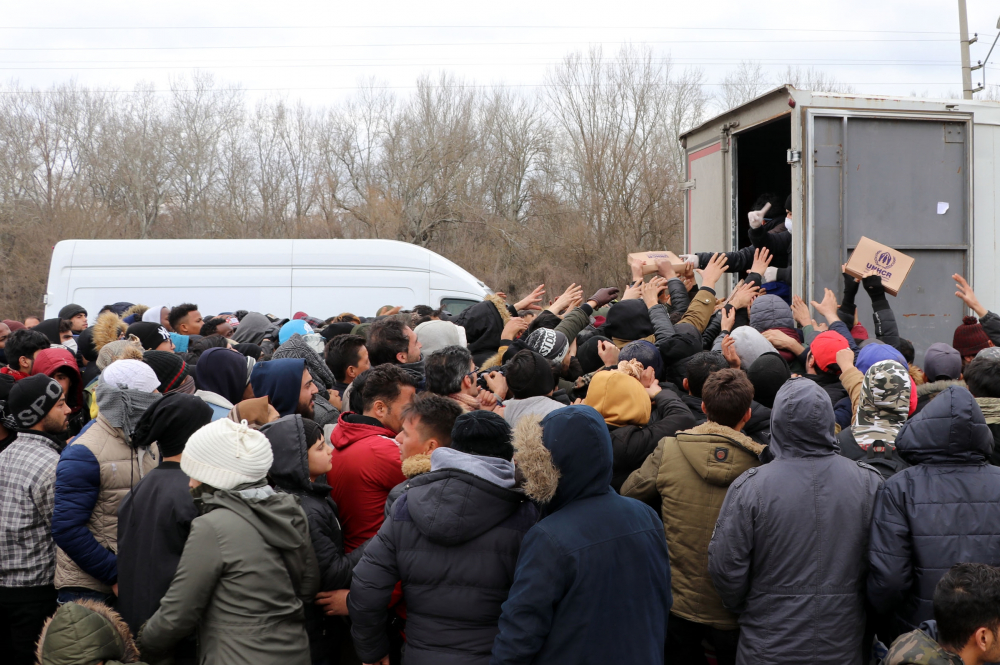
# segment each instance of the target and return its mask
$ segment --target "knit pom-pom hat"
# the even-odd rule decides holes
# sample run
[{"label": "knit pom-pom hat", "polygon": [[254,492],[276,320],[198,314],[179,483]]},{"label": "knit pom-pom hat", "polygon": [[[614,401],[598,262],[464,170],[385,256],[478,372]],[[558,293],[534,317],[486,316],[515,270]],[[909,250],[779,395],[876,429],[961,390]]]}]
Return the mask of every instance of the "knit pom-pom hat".
[{"label": "knit pom-pom hat", "polygon": [[975,316],[964,316],[962,324],[957,327],[954,334],[952,346],[959,351],[961,356],[974,356],[980,351],[989,346],[989,339],[984,330],[981,324]]},{"label": "knit pom-pom hat", "polygon": [[198,430],[188,439],[181,461],[181,468],[189,477],[216,488],[227,490],[263,479],[270,469],[273,459],[270,443],[265,435],[250,428],[245,420],[240,423],[224,418],[206,425]]}]

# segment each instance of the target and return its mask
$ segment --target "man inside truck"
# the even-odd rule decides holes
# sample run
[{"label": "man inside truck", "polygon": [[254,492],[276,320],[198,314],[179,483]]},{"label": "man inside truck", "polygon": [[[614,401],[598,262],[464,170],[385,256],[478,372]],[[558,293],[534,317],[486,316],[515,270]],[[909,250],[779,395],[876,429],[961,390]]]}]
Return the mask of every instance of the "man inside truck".
[{"label": "man inside truck", "polygon": [[[780,198],[772,193],[764,193],[758,197],[748,215],[748,234],[751,244],[734,252],[726,252],[727,264],[726,271],[745,275],[750,269],[753,263],[755,250],[764,247],[768,248],[773,258],[770,266],[765,270],[763,287],[767,293],[778,295],[791,305],[791,228],[792,224],[791,195],[787,196],[783,206]],[[681,255],[684,260],[699,269],[704,269],[715,253],[710,251]]]}]

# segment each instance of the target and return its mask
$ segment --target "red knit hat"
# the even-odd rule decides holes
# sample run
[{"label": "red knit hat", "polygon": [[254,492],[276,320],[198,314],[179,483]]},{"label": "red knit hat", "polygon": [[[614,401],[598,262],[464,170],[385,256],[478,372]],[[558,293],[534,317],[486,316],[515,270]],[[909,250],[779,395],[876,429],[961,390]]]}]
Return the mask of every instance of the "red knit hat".
[{"label": "red knit hat", "polygon": [[858,342],[869,339],[869,335],[866,329],[862,324],[858,323],[852,328],[850,332],[852,337]]},{"label": "red knit hat", "polygon": [[962,324],[957,327],[954,334],[952,346],[959,351],[961,356],[973,356],[989,346],[989,340],[982,326],[975,316],[964,316]]},{"label": "red knit hat", "polygon": [[849,343],[842,335],[834,331],[825,331],[817,336],[812,342],[809,347],[818,368],[826,372],[829,366],[836,363],[836,356],[837,352],[843,349],[849,348]]}]

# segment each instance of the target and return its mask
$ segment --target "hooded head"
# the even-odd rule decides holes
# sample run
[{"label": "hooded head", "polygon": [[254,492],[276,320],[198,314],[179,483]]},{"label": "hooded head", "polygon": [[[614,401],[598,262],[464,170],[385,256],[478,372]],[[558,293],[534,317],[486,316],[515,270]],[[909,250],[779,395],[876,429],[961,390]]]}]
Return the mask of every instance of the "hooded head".
[{"label": "hooded head", "polygon": [[[220,395],[232,404],[236,404],[243,399],[247,383],[247,361],[245,356],[232,349],[217,347],[213,347],[203,352],[198,360],[196,375],[196,383],[199,389],[209,391]],[[298,398],[298,390],[293,397]]]},{"label": "hooded head", "polygon": [[600,413],[607,425],[617,427],[630,425],[643,426],[648,423],[651,413],[651,401],[640,381],[618,370],[597,372],[591,382],[584,403]]},{"label": "hooded head", "polygon": [[96,362],[98,354],[94,341],[92,327],[89,327],[79,334],[77,341],[79,351],[79,355],[89,363]]},{"label": "hooded head", "polygon": [[795,329],[795,321],[790,307],[781,297],[771,294],[760,295],[755,299],[750,309],[749,321],[751,326],[759,332],[764,332],[765,330],[778,328]]},{"label": "hooded head", "polygon": [[57,345],[63,344],[62,343],[59,330],[61,319],[57,318],[44,320],[36,326],[31,329],[40,332],[46,336],[52,344]]},{"label": "hooded head", "polygon": [[754,388],[754,400],[766,407],[773,408],[775,397],[780,389],[791,377],[790,369],[783,357],[776,353],[770,353],[761,354],[747,370],[747,374]]},{"label": "hooded head", "polygon": [[164,325],[164,320],[169,315],[170,307],[162,305],[148,308],[142,315],[141,321],[144,322],[154,323],[160,325]]},{"label": "hooded head", "polygon": [[[551,412],[541,422],[541,443],[551,456],[552,463],[559,475],[558,485],[548,505],[549,512],[553,512],[573,501],[609,492],[612,475],[612,444],[608,429],[600,414],[589,406],[574,405]],[[522,450],[515,443],[515,460],[519,459]],[[527,426],[538,422],[525,417]],[[519,421],[518,430],[522,427]]]},{"label": "hooded head", "polygon": [[933,399],[912,419],[900,428],[896,437],[896,446],[902,458],[912,465],[921,464],[983,464],[993,451],[993,438],[980,408],[969,390],[959,386],[950,386]]},{"label": "hooded head", "polygon": [[786,382],[776,395],[771,414],[771,447],[775,460],[830,455],[840,452],[834,432],[835,420],[833,406],[827,393],[815,382],[806,378],[796,378]]},{"label": "hooded head", "polygon": [[911,383],[907,367],[894,360],[885,360],[874,364],[867,371],[864,378],[858,408],[851,429],[857,443],[863,449],[867,449],[876,441],[893,443],[900,427],[908,418],[910,403]]},{"label": "hooded head", "polygon": [[323,338],[328,341],[336,336],[349,334],[356,324],[352,322],[332,322],[323,328],[320,333]]},{"label": "hooded head", "polygon": [[[270,443],[273,457],[269,475],[275,487],[291,492],[300,492],[314,489],[314,484],[310,479],[308,455],[309,448],[316,443],[315,439],[310,442],[305,426],[305,421],[300,415],[292,414],[261,426],[260,432],[265,435]],[[317,480],[322,481],[322,475]]]},{"label": "hooded head", "polygon": [[264,337],[268,329],[271,325],[271,321],[263,314],[256,312],[249,312],[241,320],[232,337],[233,341],[239,343],[247,343],[260,344]]},{"label": "hooded head", "polygon": [[604,335],[622,343],[648,337],[654,334],[654,330],[648,314],[648,308],[640,298],[633,300],[624,300],[612,306],[608,312],[606,321],[600,332]]},{"label": "hooded head", "polygon": [[731,336],[734,340],[736,352],[741,362],[741,366],[749,368],[762,355],[768,353],[777,353],[777,351],[763,335],[753,327],[747,326],[741,326],[732,331]]},{"label": "hooded head", "polygon": [[960,377],[962,369],[962,356],[956,349],[944,343],[936,343],[929,346],[925,352],[924,369],[928,381],[933,382],[939,380],[956,380]]},{"label": "hooded head", "polygon": [[422,352],[425,357],[448,346],[457,346],[466,347],[467,343],[464,328],[448,321],[438,320],[430,320],[417,325],[414,329],[422,348]]},{"label": "hooded head", "polygon": [[43,374],[55,380],[56,374],[60,373],[69,379],[69,387],[66,391],[67,403],[75,412],[80,409],[83,403],[82,390],[83,389],[81,375],[76,360],[70,352],[63,348],[50,348],[41,350],[36,354],[32,368],[32,374]]},{"label": "hooded head", "polygon": [[297,334],[291,337],[278,348],[272,355],[273,360],[288,358],[303,358],[316,386],[322,390],[326,390],[334,387],[336,381],[334,376],[322,358],[307,342],[306,338]]},{"label": "hooded head", "polygon": [[201,399],[193,395],[178,393],[172,393],[161,398],[145,411],[139,420],[133,438],[134,445],[139,448],[151,446],[155,441],[162,457],[172,457],[182,453],[189,438],[200,428],[210,423],[213,413],[212,408]]},{"label": "hooded head", "polygon": [[139,661],[139,654],[127,624],[116,612],[106,605],[92,600],[78,600],[61,605],[45,622],[37,642],[36,661],[39,665],[75,665],[79,663],[92,663],[114,661],[130,663]]},{"label": "hooded head", "polygon": [[[281,416],[286,416],[295,413],[299,402],[305,366],[305,361],[300,359],[287,358],[258,363],[254,366],[251,375],[251,383],[255,397],[269,396],[271,403]],[[243,364],[243,374],[245,380],[245,360]],[[199,374],[201,368],[199,363]]]}]

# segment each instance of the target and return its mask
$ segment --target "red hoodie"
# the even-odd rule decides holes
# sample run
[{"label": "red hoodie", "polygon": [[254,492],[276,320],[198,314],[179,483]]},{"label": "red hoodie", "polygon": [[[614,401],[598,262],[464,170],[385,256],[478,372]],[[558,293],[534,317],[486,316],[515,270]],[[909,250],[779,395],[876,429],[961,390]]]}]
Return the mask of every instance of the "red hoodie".
[{"label": "red hoodie", "polygon": [[405,480],[401,470],[400,449],[394,438],[396,434],[372,418],[352,413],[342,413],[331,437],[333,448],[332,459],[333,467],[326,477],[332,489],[331,496],[337,505],[343,533],[345,551],[349,553],[377,533],[384,520],[385,503],[391,489]]},{"label": "red hoodie", "polygon": [[44,374],[53,379],[56,372],[61,369],[71,378],[70,393],[66,395],[67,403],[75,413],[79,411],[83,403],[83,389],[81,375],[76,361],[71,352],[64,348],[52,347],[38,352],[35,356],[32,368],[31,375]]}]

